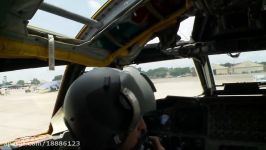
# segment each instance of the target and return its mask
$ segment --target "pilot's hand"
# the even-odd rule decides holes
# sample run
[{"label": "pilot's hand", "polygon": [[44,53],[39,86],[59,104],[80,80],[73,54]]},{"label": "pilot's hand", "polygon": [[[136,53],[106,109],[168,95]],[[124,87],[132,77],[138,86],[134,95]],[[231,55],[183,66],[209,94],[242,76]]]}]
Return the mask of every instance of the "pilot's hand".
[{"label": "pilot's hand", "polygon": [[165,150],[165,149],[160,142],[160,141],[159,137],[155,136],[149,136],[149,138],[151,141],[153,146],[153,150]]}]

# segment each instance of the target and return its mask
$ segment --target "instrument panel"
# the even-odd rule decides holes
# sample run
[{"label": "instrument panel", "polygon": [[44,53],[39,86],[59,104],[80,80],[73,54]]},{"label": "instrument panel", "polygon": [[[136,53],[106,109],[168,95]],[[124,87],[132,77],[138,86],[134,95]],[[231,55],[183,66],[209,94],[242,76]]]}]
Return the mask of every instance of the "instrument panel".
[{"label": "instrument panel", "polygon": [[160,136],[162,142],[166,149],[191,150],[257,150],[266,149],[266,102],[264,101],[265,97],[259,96],[227,96],[222,97],[208,97],[198,98],[176,97],[168,97],[165,99],[158,101],[157,105],[158,107],[156,112],[149,116],[144,117],[150,134]]}]

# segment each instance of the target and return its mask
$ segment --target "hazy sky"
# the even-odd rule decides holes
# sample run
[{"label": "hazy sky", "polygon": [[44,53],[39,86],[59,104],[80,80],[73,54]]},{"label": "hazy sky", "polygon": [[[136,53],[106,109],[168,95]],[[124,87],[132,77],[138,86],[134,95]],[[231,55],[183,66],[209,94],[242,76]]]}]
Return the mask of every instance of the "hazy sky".
[{"label": "hazy sky", "polygon": [[[29,24],[35,26],[56,32],[73,38],[79,32],[83,25],[79,23],[42,11],[37,11],[34,17],[30,20]],[[70,0],[45,0],[45,2],[49,3],[68,10],[72,12],[76,13],[88,18],[92,16],[107,0],[80,0],[76,1]],[[3,79],[3,76],[8,76],[7,80],[16,82],[17,80],[22,79],[27,81],[37,78],[41,80],[51,81],[55,75],[63,74],[64,67],[56,67],[54,71],[48,71],[48,67],[36,69],[15,71],[0,73],[0,84]],[[254,52],[248,55],[243,52],[238,59],[234,59],[226,55],[215,56],[211,56],[210,59],[211,63],[218,64],[229,62],[234,63],[242,62],[246,60],[256,61],[258,62],[265,61],[266,55],[266,52]],[[142,64],[137,66],[147,71],[147,70],[156,68],[161,67],[193,67],[192,59],[183,59],[181,60],[173,60],[160,62],[148,63]],[[194,17],[190,17],[181,23],[179,30],[177,34],[180,35],[182,40],[189,40],[191,35],[192,30],[194,21]],[[158,42],[158,38],[157,38],[153,40],[152,39],[151,43]]]},{"label": "hazy sky", "polygon": [[[237,58],[233,58],[231,57],[226,54],[215,55],[209,56],[210,62],[212,64],[222,64],[227,63],[229,62],[234,64],[239,63],[246,61],[261,62],[265,61],[266,63],[266,51],[264,50],[265,51],[261,51],[249,52],[241,53],[239,57]],[[190,67],[194,66],[192,59],[178,59],[176,60],[162,61],[150,63],[146,63],[138,65],[134,65],[137,67],[141,67],[141,68],[146,71],[150,69],[154,69],[160,67],[169,67],[167,68],[176,67]]]},{"label": "hazy sky", "polygon": [[245,52],[244,52],[240,54],[241,55],[237,58],[233,58],[227,55],[228,54],[213,55],[209,56],[210,62],[214,64],[223,64],[229,62],[234,64],[243,62],[244,61],[262,62],[266,62],[266,50],[264,50],[262,51]]},{"label": "hazy sky", "polygon": [[50,71],[48,67],[44,67],[32,69],[25,69],[14,71],[4,72],[0,72],[0,83],[2,83],[3,77],[6,76],[7,76],[7,81],[12,81],[16,83],[19,80],[23,80],[27,82],[28,82],[34,78],[36,78],[40,80],[41,82],[48,81],[52,81],[53,77],[57,75],[61,75],[64,73],[65,67],[66,66],[56,66],[54,71]]},{"label": "hazy sky", "polygon": [[[61,17],[39,10],[29,22],[29,25],[31,25],[45,29],[46,29],[74,38],[83,26],[83,24],[74,21]],[[72,12],[83,16],[89,18],[91,18],[93,15],[107,0],[79,0],[75,1],[71,0],[44,0],[44,2],[60,7]]]}]

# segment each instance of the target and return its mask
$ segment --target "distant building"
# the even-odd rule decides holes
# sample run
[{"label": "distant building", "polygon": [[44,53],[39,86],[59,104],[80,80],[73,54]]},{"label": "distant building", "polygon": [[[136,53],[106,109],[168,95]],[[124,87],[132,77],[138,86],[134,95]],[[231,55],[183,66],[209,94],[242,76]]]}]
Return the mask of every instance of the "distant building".
[{"label": "distant building", "polygon": [[262,64],[258,64],[250,61],[246,61],[244,62],[243,62],[239,64],[234,65],[231,69],[232,73],[235,74],[240,74],[255,73],[263,72],[264,70],[264,65]]},{"label": "distant building", "polygon": [[262,64],[255,63],[251,61],[247,61],[237,64],[234,65],[230,67],[226,67],[216,64],[212,64],[212,68],[214,75],[219,75],[236,74],[242,74],[257,73],[264,72],[265,68],[266,67]]},{"label": "distant building", "polygon": [[217,64],[213,64],[212,67],[212,68],[214,75],[227,75],[229,72],[228,73],[229,69],[230,68],[222,66]]}]

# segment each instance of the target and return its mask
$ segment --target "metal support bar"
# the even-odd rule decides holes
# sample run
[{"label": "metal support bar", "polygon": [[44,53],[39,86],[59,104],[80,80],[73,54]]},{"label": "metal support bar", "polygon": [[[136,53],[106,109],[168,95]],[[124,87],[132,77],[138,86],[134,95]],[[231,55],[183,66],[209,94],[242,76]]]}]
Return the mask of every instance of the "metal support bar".
[{"label": "metal support bar", "polygon": [[49,53],[48,51],[49,61],[49,70],[55,70],[55,66],[54,68],[55,64],[55,42],[54,37],[53,35],[49,35],[48,33],[48,40],[49,46],[48,44]]},{"label": "metal support bar", "polygon": [[41,10],[57,15],[71,20],[85,24],[88,24],[93,27],[98,28],[102,27],[102,23],[101,23],[96,20],[87,18],[71,12],[66,10],[53,5],[51,5],[47,3],[42,3],[39,8]]},{"label": "metal support bar", "polygon": [[114,38],[114,36],[112,36],[109,32],[105,32],[104,35],[113,43],[117,46],[119,47],[123,47],[123,44],[119,43],[117,39]]},{"label": "metal support bar", "polygon": [[157,18],[160,20],[163,20],[164,18],[162,14],[160,14],[160,12],[156,10],[150,2],[148,3],[150,4],[146,5],[146,7],[149,11],[151,13]]}]

